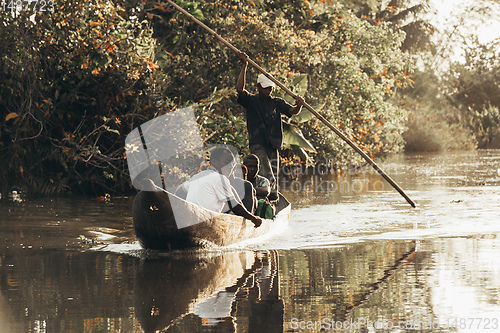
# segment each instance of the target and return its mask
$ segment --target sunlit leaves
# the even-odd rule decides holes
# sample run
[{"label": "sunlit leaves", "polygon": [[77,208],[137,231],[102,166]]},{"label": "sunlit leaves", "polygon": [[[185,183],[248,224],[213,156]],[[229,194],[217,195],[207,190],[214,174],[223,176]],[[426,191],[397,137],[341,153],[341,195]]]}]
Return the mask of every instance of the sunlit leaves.
[{"label": "sunlit leaves", "polygon": [[14,112],[12,112],[8,114],[5,118],[5,120],[6,122],[19,116],[18,115],[18,114]]},{"label": "sunlit leaves", "polygon": [[[152,31],[147,22],[141,21],[133,13],[114,2],[105,0],[98,2],[83,1],[56,2],[57,11],[38,13],[31,17],[21,13],[17,18],[1,13],[0,38],[0,98],[2,106],[11,114],[9,121],[0,123],[0,130],[9,143],[2,151],[0,157],[10,162],[12,167],[0,163],[1,186],[29,184],[32,190],[56,191],[87,182],[105,182],[110,186],[126,188],[128,178],[123,167],[122,143],[119,138],[134,123],[147,117],[166,102],[161,97],[162,76],[155,58],[156,41],[151,37]],[[55,186],[48,188],[42,184],[49,183],[44,177],[51,178]],[[29,166],[19,175],[17,165]],[[103,169],[114,177],[102,179]]]},{"label": "sunlit leaves", "polygon": [[[259,2],[252,4],[239,3],[236,11],[230,3],[224,1],[198,2],[198,7],[204,14],[209,25],[238,48],[248,53],[251,58],[288,86],[294,86],[289,77],[290,73],[308,73],[305,83],[311,83],[306,98],[316,104],[325,106],[322,113],[335,123],[341,123],[346,132],[357,133],[356,139],[361,145],[377,154],[400,149],[402,141],[398,138],[406,113],[391,104],[390,99],[396,94],[399,87],[412,83],[409,72],[412,68],[411,59],[399,50],[405,35],[393,32],[384,25],[374,26],[365,20],[348,15],[345,11],[309,12],[317,9],[308,2],[300,1],[276,1],[272,5]],[[194,24],[173,14],[175,20],[164,18],[171,36],[165,39],[165,51],[173,56],[163,57],[161,66],[171,74],[172,92],[176,98],[187,100],[203,99],[210,94],[212,87],[233,87],[239,70],[238,62],[234,54]],[[334,154],[342,160],[350,159],[350,148],[346,148],[333,136],[315,122],[313,118],[300,125],[304,134],[314,142],[320,156],[330,157]],[[359,125],[350,118],[354,114],[363,114],[368,112],[367,132],[361,135],[357,130]],[[249,91],[253,88],[256,72],[248,70],[247,84]],[[379,119],[393,118],[390,126]],[[274,94],[289,99],[278,89]],[[227,111],[235,113],[241,112],[237,109]],[[191,87],[187,91],[184,86]]]},{"label": "sunlit leaves", "polygon": [[499,51],[500,41],[496,40],[489,43],[483,44],[476,39],[472,39],[469,46],[465,51],[465,63],[456,62],[451,66],[450,71],[446,76],[446,80],[448,84],[447,91],[454,104],[458,106],[461,116],[461,121],[465,127],[470,129],[474,134],[480,148],[490,147],[495,148],[500,147],[500,114],[498,111],[500,107],[500,70]]},{"label": "sunlit leaves", "polygon": [[[235,145],[241,153],[247,150],[246,132],[243,109],[235,103],[235,82],[241,67],[234,53],[164,1],[142,2],[138,8],[124,8],[108,0],[101,2],[80,1],[58,2],[54,13],[37,14],[33,22],[27,17],[11,18],[4,16],[1,44],[0,81],[0,96],[8,114],[16,113],[0,125],[1,132],[11,141],[18,137],[15,165],[34,165],[33,169],[24,169],[24,176],[34,183],[49,163],[60,175],[50,175],[51,179],[76,183],[77,176],[90,182],[124,182],[122,163],[123,157],[120,138],[127,130],[159,113],[169,112],[175,105],[197,104],[197,117],[204,140],[211,143],[226,143]],[[175,1],[240,49],[281,81],[291,86],[312,105],[319,105],[318,110],[374,157],[401,148],[400,134],[406,113],[390,102],[400,88],[413,83],[411,59],[400,51],[403,34],[395,33],[382,24],[374,26],[327,2],[295,0],[257,1],[193,1]],[[312,144],[318,158],[326,157],[343,162],[356,162],[352,150],[305,111],[292,121]],[[256,71],[249,69],[246,89],[254,91]],[[328,12],[317,10],[322,4],[331,6]],[[0,164],[1,170],[20,170]],[[102,179],[103,171],[114,176]],[[274,95],[285,97],[278,88]],[[38,142],[49,143],[42,147]]]}]

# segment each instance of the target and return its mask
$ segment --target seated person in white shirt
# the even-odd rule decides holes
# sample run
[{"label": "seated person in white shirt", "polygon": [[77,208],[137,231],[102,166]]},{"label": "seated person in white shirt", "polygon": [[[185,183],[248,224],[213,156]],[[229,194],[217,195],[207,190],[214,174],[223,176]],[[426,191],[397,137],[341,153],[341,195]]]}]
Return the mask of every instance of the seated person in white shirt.
[{"label": "seated person in white shirt", "polygon": [[184,192],[187,193],[185,199],[189,202],[218,213],[222,212],[225,204],[229,201],[232,212],[253,222],[256,228],[262,224],[262,219],[249,212],[241,202],[236,191],[231,185],[228,176],[232,173],[235,166],[236,166],[234,157],[230,150],[223,148],[217,148],[212,151],[210,158],[210,166],[205,170],[195,175],[188,181],[179,186],[176,194]]}]

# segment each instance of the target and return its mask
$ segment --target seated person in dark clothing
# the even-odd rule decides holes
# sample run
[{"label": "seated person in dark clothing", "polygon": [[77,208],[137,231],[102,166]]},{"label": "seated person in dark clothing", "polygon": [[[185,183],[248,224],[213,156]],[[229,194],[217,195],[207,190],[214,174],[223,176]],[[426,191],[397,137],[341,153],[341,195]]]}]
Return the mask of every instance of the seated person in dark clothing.
[{"label": "seated person in dark clothing", "polygon": [[254,187],[247,179],[247,169],[245,165],[241,163],[241,169],[236,168],[231,177],[229,177],[231,184],[236,190],[240,199],[245,207],[248,211],[253,213],[256,210],[257,200]]},{"label": "seated person in dark clothing", "polygon": [[262,176],[258,174],[260,169],[260,162],[258,157],[254,154],[250,154],[245,157],[243,162],[247,169],[248,170],[247,175],[247,179],[253,186],[255,188],[257,199],[264,199],[269,197],[271,191],[270,182],[267,178]]}]

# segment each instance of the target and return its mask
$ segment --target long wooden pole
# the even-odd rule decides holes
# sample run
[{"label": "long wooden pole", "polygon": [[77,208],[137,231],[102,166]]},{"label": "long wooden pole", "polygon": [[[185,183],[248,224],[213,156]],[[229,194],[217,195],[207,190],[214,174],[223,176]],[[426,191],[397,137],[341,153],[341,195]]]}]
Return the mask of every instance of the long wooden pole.
[{"label": "long wooden pole", "polygon": [[[348,144],[359,154],[391,185],[401,194],[412,207],[416,207],[415,203],[405,194],[401,187],[386,174],[374,161],[351,140],[346,136],[336,127],[321,115],[312,107],[308,104],[304,102],[304,107],[310,111],[314,115],[322,122],[339,136],[343,140]],[[217,39],[238,54],[241,51],[219,35],[212,29],[207,26],[181,7],[171,0],[165,0],[190,19],[205,29]],[[249,58],[247,62],[267,77],[288,94],[294,98],[298,96],[268,73],[256,63]]]}]

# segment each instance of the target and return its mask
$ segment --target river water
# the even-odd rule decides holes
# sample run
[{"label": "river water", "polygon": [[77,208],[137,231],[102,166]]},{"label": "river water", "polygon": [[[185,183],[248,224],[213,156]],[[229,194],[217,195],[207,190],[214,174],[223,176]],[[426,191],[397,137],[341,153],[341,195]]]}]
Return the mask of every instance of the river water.
[{"label": "river water", "polygon": [[462,152],[396,155],[379,164],[418,205],[414,209],[379,176],[367,167],[340,175],[298,174],[280,185],[293,206],[289,227],[279,234],[261,242],[216,250],[162,254],[142,251],[136,242],[132,227],[131,206],[133,198],[112,197],[109,201],[81,197],[43,198],[15,202],[4,197],[0,203],[0,332],[321,332],[500,332],[500,150],[482,150]]}]

